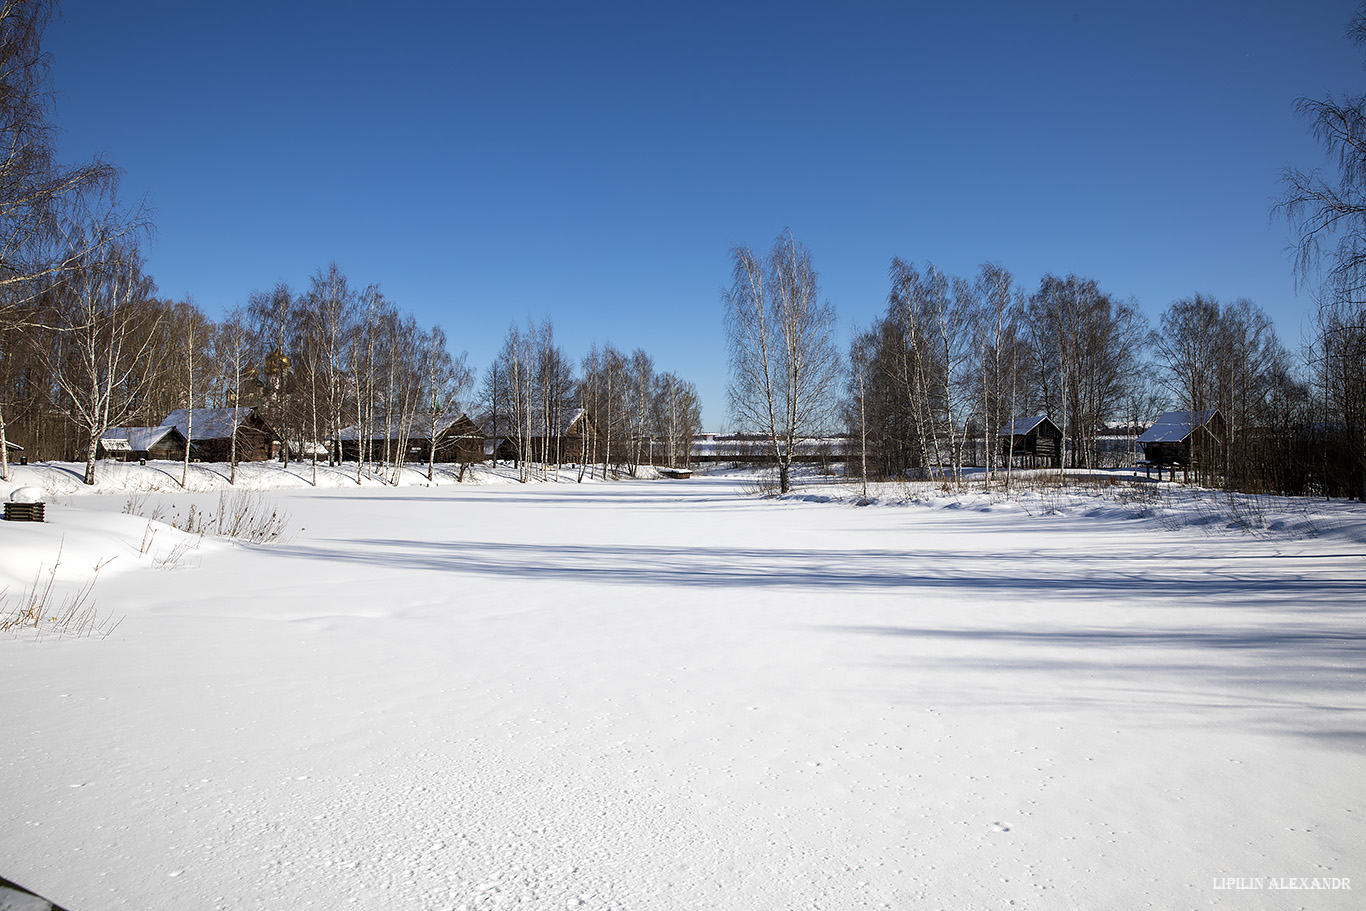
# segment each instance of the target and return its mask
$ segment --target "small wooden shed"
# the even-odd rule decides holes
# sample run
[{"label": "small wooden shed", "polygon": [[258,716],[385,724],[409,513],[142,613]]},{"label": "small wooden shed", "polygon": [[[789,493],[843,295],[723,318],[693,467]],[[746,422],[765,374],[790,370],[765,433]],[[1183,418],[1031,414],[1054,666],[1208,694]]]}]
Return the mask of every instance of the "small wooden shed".
[{"label": "small wooden shed", "polygon": [[1041,467],[1060,468],[1062,463],[1063,437],[1062,431],[1046,415],[1019,419],[998,431],[998,447],[1001,458],[1012,467],[1032,468]]},{"label": "small wooden shed", "polygon": [[156,427],[132,427],[110,428],[101,435],[97,448],[97,458],[121,461],[148,460],[183,460],[186,455],[186,439],[173,425],[163,425]]},{"label": "small wooden shed", "polygon": [[1217,408],[1208,410],[1166,412],[1150,428],[1136,439],[1143,446],[1145,458],[1141,464],[1149,474],[1156,467],[1159,480],[1164,467],[1173,472],[1180,467],[1184,476],[1189,470],[1209,471],[1217,464],[1227,442],[1227,423]]}]

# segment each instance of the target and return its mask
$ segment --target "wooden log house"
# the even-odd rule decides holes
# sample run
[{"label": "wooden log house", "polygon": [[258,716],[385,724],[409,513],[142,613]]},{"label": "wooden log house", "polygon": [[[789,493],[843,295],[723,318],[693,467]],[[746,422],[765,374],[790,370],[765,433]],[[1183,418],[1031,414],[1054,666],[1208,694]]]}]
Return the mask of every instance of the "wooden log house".
[{"label": "wooden log house", "polygon": [[182,409],[171,412],[162,425],[173,425],[193,447],[196,457],[209,462],[228,462],[234,450],[233,439],[236,438],[235,457],[238,462],[266,461],[275,456],[279,437],[254,407],[241,406],[234,408],[193,408],[193,421],[190,410]]},{"label": "wooden log house", "polygon": [[393,462],[398,461],[415,462],[470,463],[483,460],[484,435],[478,425],[462,411],[443,414],[424,413],[413,416],[405,427],[400,420],[376,419],[368,432],[362,433],[359,425],[345,428],[339,433],[338,447],[343,461],[359,460],[361,439],[366,441],[365,453],[367,460]]},{"label": "wooden log house", "polygon": [[[552,423],[550,436],[545,435],[545,423],[539,415],[533,416],[527,439],[528,457],[532,462],[552,463],[590,461],[595,458],[598,430],[588,410],[575,407],[564,412]],[[500,461],[515,461],[519,459],[519,429],[507,415],[499,414],[496,426],[491,413],[487,412],[480,416],[480,426],[484,436],[483,451],[484,457]]]},{"label": "wooden log house", "polygon": [[1031,468],[1060,468],[1062,464],[1063,433],[1046,415],[1017,419],[1010,425],[999,430],[997,435],[1000,458],[1012,467]]}]

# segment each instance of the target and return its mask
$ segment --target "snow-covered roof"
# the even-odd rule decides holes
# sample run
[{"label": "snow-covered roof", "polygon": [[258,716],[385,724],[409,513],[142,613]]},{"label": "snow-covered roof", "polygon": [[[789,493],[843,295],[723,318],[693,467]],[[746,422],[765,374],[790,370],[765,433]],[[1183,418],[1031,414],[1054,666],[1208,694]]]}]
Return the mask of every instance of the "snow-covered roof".
[{"label": "snow-covered roof", "polygon": [[581,419],[586,417],[586,409],[582,408],[576,408],[562,415],[561,425],[558,430],[562,434],[569,433]]},{"label": "snow-covered roof", "polygon": [[1137,443],[1180,442],[1186,439],[1195,429],[1205,426],[1218,412],[1216,408],[1192,412],[1188,411],[1166,412],[1144,433],[1137,438]]},{"label": "snow-covered roof", "polygon": [[109,428],[100,436],[100,442],[106,451],[119,452],[148,451],[170,433],[176,432],[177,428],[171,425],[163,425],[156,427],[133,427]]},{"label": "snow-covered roof", "polygon": [[475,417],[474,421],[486,438],[497,436],[505,436],[516,431],[516,424],[510,414],[500,412],[498,416],[497,427],[494,426],[494,415],[492,411],[483,411]]},{"label": "snow-covered roof", "polygon": [[[227,439],[246,421],[254,409],[246,405],[234,408],[193,408],[193,440]],[[163,421],[163,425],[173,425],[186,438],[190,438],[190,409],[179,409],[170,413]]]},{"label": "snow-covered roof", "polygon": [[304,457],[309,457],[314,456],[325,457],[329,455],[329,449],[326,443],[311,441],[294,440],[289,442],[289,446],[292,452]]},{"label": "snow-covered roof", "polygon": [[[584,408],[580,407],[561,412],[557,433],[562,436],[574,431],[576,424],[585,419],[591,424],[591,417]],[[474,420],[486,437],[495,436],[493,424],[493,414],[485,410]],[[499,413],[498,429],[504,435],[516,431],[516,426],[510,415]],[[542,423],[538,413],[533,415],[531,423],[532,437],[539,437]]]},{"label": "snow-covered roof", "polygon": [[1011,424],[998,430],[998,436],[1022,436],[1029,433],[1045,422],[1050,420],[1045,416],[1040,416],[1018,419]]}]

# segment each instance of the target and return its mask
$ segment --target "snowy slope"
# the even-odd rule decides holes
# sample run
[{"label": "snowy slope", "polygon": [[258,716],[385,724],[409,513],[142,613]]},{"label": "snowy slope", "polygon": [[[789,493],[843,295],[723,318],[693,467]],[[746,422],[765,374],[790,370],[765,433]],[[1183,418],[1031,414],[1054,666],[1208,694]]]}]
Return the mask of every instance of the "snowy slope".
[{"label": "snowy slope", "polygon": [[[40,539],[89,564],[117,555],[97,579],[96,602],[124,619],[109,639],[0,638],[0,707],[7,745],[0,756],[0,873],[74,910],[212,908],[844,908],[1357,907],[1366,884],[1366,628],[1360,507],[1335,503],[1317,538],[1180,528],[1107,505],[1044,509],[986,498],[866,507],[811,494],[774,501],[743,496],[748,480],[716,475],[685,482],[378,487],[274,491],[297,530],[287,544],[243,545],[211,539],[162,568],[137,550],[147,522],[120,513],[127,496],[61,494]],[[0,570],[21,584],[33,576],[35,527],[0,522]],[[1268,877],[1350,879],[1356,890],[1270,890]],[[149,493],[145,506],[211,508],[215,494]]]}]

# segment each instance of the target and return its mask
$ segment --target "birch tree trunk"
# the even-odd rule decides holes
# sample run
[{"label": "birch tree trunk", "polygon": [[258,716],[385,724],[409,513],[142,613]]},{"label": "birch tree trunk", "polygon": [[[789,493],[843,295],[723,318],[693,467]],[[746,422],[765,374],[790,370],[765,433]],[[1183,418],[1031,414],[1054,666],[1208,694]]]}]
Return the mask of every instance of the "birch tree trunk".
[{"label": "birch tree trunk", "polygon": [[188,376],[186,400],[187,404],[187,425],[185,451],[182,469],[181,485],[183,490],[187,485],[189,461],[193,435],[194,391],[194,355],[195,335],[194,324],[192,320],[188,326],[187,339],[187,372]]}]

